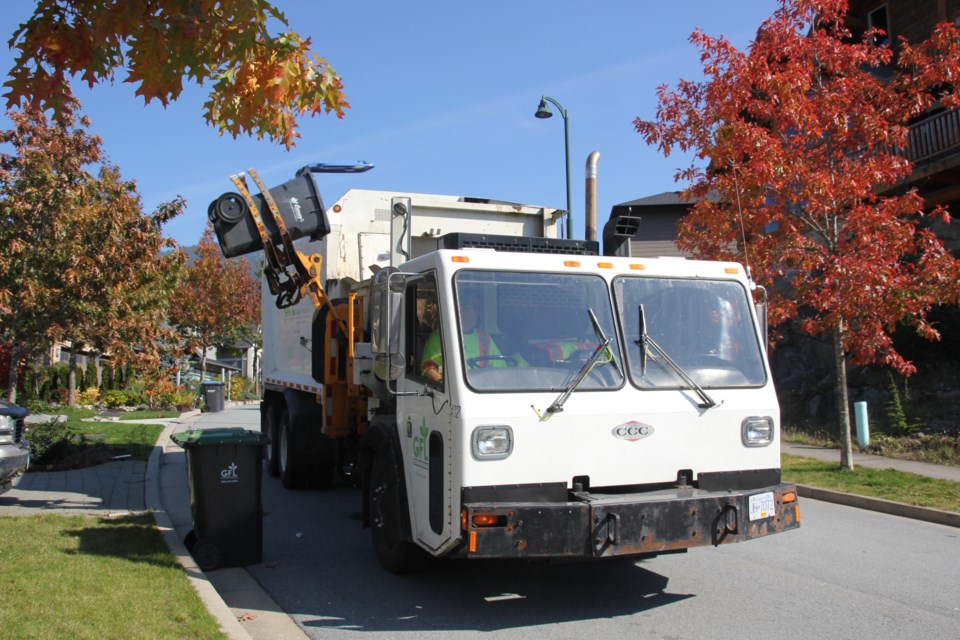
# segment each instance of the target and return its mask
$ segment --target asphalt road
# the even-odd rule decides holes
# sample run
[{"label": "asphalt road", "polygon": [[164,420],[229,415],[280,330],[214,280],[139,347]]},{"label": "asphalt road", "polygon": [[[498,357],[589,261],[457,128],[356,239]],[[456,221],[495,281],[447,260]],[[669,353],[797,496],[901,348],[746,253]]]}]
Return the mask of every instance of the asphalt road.
[{"label": "asphalt road", "polygon": [[284,491],[277,479],[264,477],[264,563],[248,569],[284,610],[313,638],[522,638],[526,639],[617,638],[692,639],[728,638],[909,639],[960,638],[960,530],[811,500],[802,501],[802,528],[769,538],[635,563],[622,561],[567,564],[484,562],[444,563],[425,574],[399,578],[381,570],[374,557],[368,531],[360,528],[360,490],[344,486],[326,490]]}]

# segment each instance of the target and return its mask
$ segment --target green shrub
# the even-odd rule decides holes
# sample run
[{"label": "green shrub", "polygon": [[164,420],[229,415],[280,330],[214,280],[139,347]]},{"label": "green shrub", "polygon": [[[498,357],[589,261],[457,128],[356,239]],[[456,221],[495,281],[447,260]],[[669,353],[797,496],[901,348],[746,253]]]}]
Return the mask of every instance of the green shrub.
[{"label": "green shrub", "polygon": [[54,419],[46,422],[29,424],[26,429],[26,437],[29,441],[31,461],[37,464],[42,464],[49,460],[57,459],[63,455],[72,445],[70,441],[71,433],[66,423]]},{"label": "green shrub", "polygon": [[910,400],[910,395],[907,380],[904,379],[902,397],[892,373],[889,373],[891,399],[887,404],[887,416],[893,434],[900,436],[912,435],[922,429],[922,422],[909,416],[907,411]]},{"label": "green shrub", "polygon": [[109,408],[116,408],[128,405],[129,401],[126,393],[118,390],[109,390],[104,392],[103,397],[103,404]]},{"label": "green shrub", "polygon": [[112,365],[108,364],[104,364],[101,373],[101,390],[105,391],[114,390],[114,378]]},{"label": "green shrub", "polygon": [[83,405],[95,405],[99,400],[100,391],[97,386],[87,388],[79,394],[79,403]]},{"label": "green shrub", "polygon": [[93,358],[89,358],[87,362],[86,369],[84,375],[84,383],[83,390],[93,389],[98,387],[97,382],[97,366],[95,361]]},{"label": "green shrub", "polygon": [[123,390],[127,397],[129,404],[137,406],[150,404],[147,395],[147,387],[144,381],[139,378],[129,378]]}]

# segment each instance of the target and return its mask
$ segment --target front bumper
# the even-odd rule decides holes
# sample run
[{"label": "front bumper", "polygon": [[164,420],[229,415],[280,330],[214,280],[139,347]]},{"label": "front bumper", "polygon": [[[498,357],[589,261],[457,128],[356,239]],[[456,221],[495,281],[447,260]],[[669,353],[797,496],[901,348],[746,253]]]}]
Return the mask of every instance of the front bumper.
[{"label": "front bumper", "polygon": [[13,445],[0,445],[0,493],[4,493],[11,488],[13,479],[28,468],[30,455],[29,450],[29,446],[24,442],[23,444]]},{"label": "front bumper", "polygon": [[653,555],[680,551],[695,547],[739,542],[799,528],[800,517],[795,484],[779,485],[740,491],[708,491],[685,487],[641,493],[612,494],[590,493],[575,494],[575,500],[564,502],[464,503],[462,517],[465,544],[457,552],[457,556],[475,558],[534,558],[567,557],[592,558]]}]

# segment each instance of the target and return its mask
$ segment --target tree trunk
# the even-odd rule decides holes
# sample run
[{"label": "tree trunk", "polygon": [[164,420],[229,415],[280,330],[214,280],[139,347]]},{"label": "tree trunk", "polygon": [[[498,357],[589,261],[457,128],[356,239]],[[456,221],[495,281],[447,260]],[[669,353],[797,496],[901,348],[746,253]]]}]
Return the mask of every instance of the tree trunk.
[{"label": "tree trunk", "polygon": [[200,363],[200,381],[202,384],[205,380],[206,369],[207,359],[207,346],[204,341],[201,346]]},{"label": "tree trunk", "polygon": [[852,455],[852,448],[848,390],[843,331],[843,321],[839,319],[834,328],[833,340],[836,371],[836,384],[838,412],[840,422],[841,468],[850,471],[854,470]]},{"label": "tree trunk", "polygon": [[68,397],[67,402],[69,407],[74,407],[77,402],[77,386],[76,382],[77,356],[78,345],[72,343],[69,361],[68,386]]},{"label": "tree trunk", "polygon": [[21,357],[21,350],[19,341],[15,339],[11,342],[10,359],[10,367],[8,379],[7,396],[7,400],[12,403],[16,402],[17,391],[19,375],[19,365]]}]

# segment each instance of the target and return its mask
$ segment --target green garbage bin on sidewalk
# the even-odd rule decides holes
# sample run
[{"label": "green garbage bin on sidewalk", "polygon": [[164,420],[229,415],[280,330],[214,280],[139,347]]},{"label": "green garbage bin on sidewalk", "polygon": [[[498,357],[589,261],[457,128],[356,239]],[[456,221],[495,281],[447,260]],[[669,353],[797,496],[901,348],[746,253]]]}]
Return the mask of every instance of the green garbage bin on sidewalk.
[{"label": "green garbage bin on sidewalk", "polygon": [[262,558],[262,461],[266,436],[259,432],[249,431],[239,427],[186,431],[173,434],[170,438],[186,451],[193,529],[184,541],[200,568],[206,571],[219,568],[245,566],[259,563]]},{"label": "green garbage bin on sidewalk", "polygon": [[204,404],[203,411],[210,412],[220,412],[224,410],[225,401],[224,398],[224,383],[217,381],[207,381],[201,383],[201,394],[204,400]]}]

